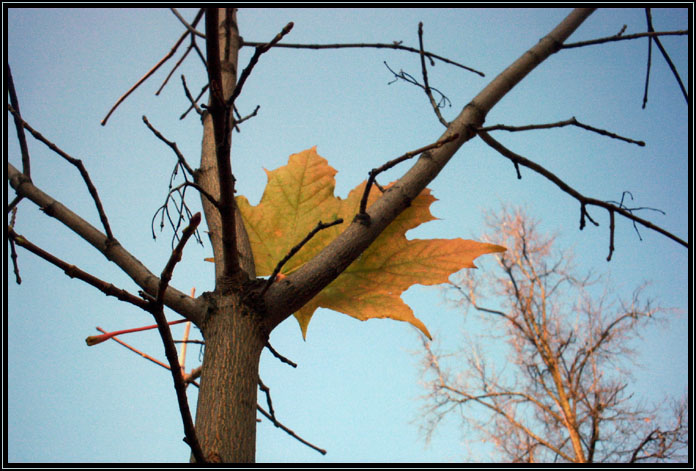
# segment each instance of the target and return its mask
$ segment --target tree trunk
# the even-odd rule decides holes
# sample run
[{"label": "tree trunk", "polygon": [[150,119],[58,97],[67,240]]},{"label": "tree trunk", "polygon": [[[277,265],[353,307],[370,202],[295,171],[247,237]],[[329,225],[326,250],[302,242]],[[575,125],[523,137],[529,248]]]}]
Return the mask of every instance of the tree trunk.
[{"label": "tree trunk", "polygon": [[[207,461],[230,463],[249,463],[255,460],[258,371],[260,354],[267,340],[267,334],[262,327],[262,317],[241,301],[241,286],[230,287],[222,272],[223,265],[222,222],[219,210],[202,196],[203,207],[215,260],[215,292],[203,295],[208,303],[208,310],[199,326],[205,339],[205,349],[195,422],[196,433]],[[229,99],[236,85],[237,55],[240,44],[234,9],[219,8],[219,46],[224,100]],[[211,115],[207,112],[203,120],[204,128],[200,167],[196,173],[196,182],[219,202],[221,198],[215,140]],[[238,211],[235,207],[236,236],[240,267],[250,280],[256,277],[249,241]]]},{"label": "tree trunk", "polygon": [[237,295],[222,296],[214,294],[205,294],[209,301],[209,310],[201,327],[206,342],[196,416],[196,432],[206,458],[209,462],[248,463],[255,461],[257,393],[259,357],[267,339],[257,314],[240,302]]}]

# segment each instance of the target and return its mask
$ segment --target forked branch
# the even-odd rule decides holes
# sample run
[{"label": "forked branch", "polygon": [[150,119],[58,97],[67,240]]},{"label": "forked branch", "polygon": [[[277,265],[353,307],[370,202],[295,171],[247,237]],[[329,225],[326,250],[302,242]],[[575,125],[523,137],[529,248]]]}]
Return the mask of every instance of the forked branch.
[{"label": "forked branch", "polygon": [[485,131],[479,129],[479,135],[482,140],[502,155],[510,160],[516,165],[522,165],[530,169],[543,176],[555,184],[563,191],[567,193],[579,201],[581,205],[581,230],[584,226],[584,217],[586,214],[586,206],[590,205],[602,207],[608,211],[610,216],[610,251],[608,259],[610,259],[613,251],[614,224],[613,223],[614,213],[618,213],[630,220],[640,224],[661,234],[688,248],[690,244],[675,235],[656,225],[635,215],[627,209],[608,202],[587,197],[583,195],[571,187],[557,176],[540,165],[508,149],[494,139]]}]

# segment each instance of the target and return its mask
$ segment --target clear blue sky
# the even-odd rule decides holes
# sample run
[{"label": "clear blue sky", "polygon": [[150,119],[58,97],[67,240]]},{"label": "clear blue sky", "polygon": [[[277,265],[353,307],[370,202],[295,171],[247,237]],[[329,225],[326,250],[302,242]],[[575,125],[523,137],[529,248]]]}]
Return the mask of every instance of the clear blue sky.
[{"label": "clear blue sky", "polygon": [[[154,242],[149,232],[152,215],[163,202],[175,157],[142,123],[143,114],[196,165],[202,131],[196,116],[178,120],[187,103],[179,77],[183,71],[192,90],[198,91],[206,78],[194,53],[157,98],[154,93],[188,41],[173,60],[123,103],[104,128],[99,123],[116,99],[170,50],[183,28],[168,9],[8,10],[7,52],[25,120],[70,154],[83,160],[99,191],[117,239],[156,274],[169,257],[171,232],[166,229]],[[170,374],[112,342],[88,348],[83,338],[96,333],[95,326],[115,330],[153,323],[149,316],[69,277],[19,248],[22,285],[16,286],[7,261],[6,369],[7,459],[12,462],[62,462],[187,461],[188,455]],[[689,162],[687,106],[664,60],[654,48],[648,107],[641,109],[647,51],[646,39],[563,51],[547,60],[494,108],[486,122],[518,125],[556,121],[571,118],[648,143],[642,148],[572,128],[495,136],[505,145],[545,166],[587,196],[617,201],[625,189],[633,193],[636,206],[660,207],[667,215],[644,211],[642,215],[689,241]],[[455,419],[445,421],[427,448],[418,430],[421,402],[419,333],[407,324],[384,320],[363,322],[329,311],[318,311],[303,342],[296,320],[288,319],[270,335],[273,347],[300,365],[294,370],[264,351],[259,375],[271,389],[277,417],[301,436],[329,451],[324,457],[264,421],[258,426],[258,462],[455,462],[487,458],[485,448],[464,444]],[[260,113],[233,137],[233,165],[238,191],[257,203],[267,182],[263,170],[285,165],[290,154],[314,146],[338,170],[336,194],[344,196],[382,162],[434,141],[443,131],[421,90],[404,83],[395,83],[382,61],[419,77],[421,63],[415,54],[384,50],[300,51],[278,49],[263,56],[236,104],[244,115],[260,105]],[[579,204],[551,184],[522,168],[523,180],[518,181],[512,165],[476,139],[466,144],[430,187],[439,200],[431,207],[438,219],[408,234],[413,237],[475,238],[483,230],[481,210],[498,208],[501,202],[521,204],[550,231],[561,230],[560,243],[577,251],[581,269],[610,273],[624,297],[643,281],[652,281],[647,293],[675,310],[668,325],[645,331],[634,386],[638,398],[659,403],[686,391],[688,378],[688,250],[643,227],[641,242],[629,222],[617,218],[616,251],[608,264],[608,218],[605,211],[590,210],[601,226],[578,231]],[[238,17],[242,37],[255,41],[268,41],[290,20],[296,24],[286,41],[308,43],[403,41],[417,47],[417,22],[424,21],[425,48],[485,72],[486,78],[440,63],[429,70],[431,85],[445,92],[453,104],[443,114],[450,120],[487,83],[567,16],[568,9],[531,10],[391,9],[242,9]],[[92,248],[26,201],[20,205],[15,229],[46,250],[113,284],[136,293],[136,285]],[[34,183],[99,228],[94,206],[76,170],[29,136]],[[451,345],[464,327],[460,313],[445,305],[438,287],[413,287],[403,297],[438,340]],[[574,41],[614,35],[626,24],[628,34],[646,30],[643,10],[597,10],[570,39]],[[213,289],[213,265],[202,261],[213,253],[204,235],[205,247],[190,243],[171,283],[181,291]],[[655,9],[653,15],[656,30],[688,28],[688,10]],[[686,84],[690,83],[686,38],[663,38]],[[156,332],[129,335],[125,340],[158,357],[165,358]],[[9,161],[21,169],[18,147],[10,125]],[[189,348],[188,365],[198,364],[198,348]],[[189,401],[195,407],[197,390],[189,387]],[[252,51],[244,49],[239,64],[245,65]],[[198,209],[200,200],[191,193],[190,206]],[[393,180],[405,167],[390,172]],[[194,10],[181,11],[190,20]]]}]

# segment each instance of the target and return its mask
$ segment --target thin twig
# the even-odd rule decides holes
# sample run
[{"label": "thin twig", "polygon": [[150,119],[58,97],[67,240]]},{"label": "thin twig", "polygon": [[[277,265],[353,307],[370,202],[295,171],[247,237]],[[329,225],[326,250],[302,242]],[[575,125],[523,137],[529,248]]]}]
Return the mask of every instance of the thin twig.
[{"label": "thin twig", "polygon": [[[187,30],[177,41],[169,52],[142,77],[123,95],[115,103],[101,122],[101,125],[104,126],[111,115],[122,102],[136,89],[152,75],[170,58],[172,57],[185,38],[191,33]],[[197,24],[202,16],[203,10],[201,9],[194,20],[193,25]]]},{"label": "thin twig", "polygon": [[441,147],[441,146],[458,138],[459,134],[454,134],[436,142],[412,151],[408,152],[397,158],[389,161],[383,165],[370,171],[368,179],[362,196],[358,215],[358,219],[362,220],[367,218],[366,209],[368,199],[372,184],[374,184],[377,175],[393,167],[402,162],[427,151]]},{"label": "thin twig", "polygon": [[282,362],[287,364],[294,368],[297,368],[297,364],[280,354],[271,346],[270,342],[267,341],[265,345],[266,348],[277,358]]},{"label": "thin twig", "polygon": [[300,242],[290,250],[290,251],[276,266],[273,272],[266,282],[260,294],[261,298],[272,284],[285,263],[293,256],[317,233],[322,230],[342,223],[343,219],[339,218],[330,223],[324,223],[319,221],[315,228]]},{"label": "thin twig", "polygon": [[167,75],[160,86],[155,93],[155,96],[159,96],[171,77],[174,73],[184,61],[193,47],[194,43],[192,42],[174,66]]},{"label": "thin twig", "polygon": [[253,112],[243,117],[238,117],[235,121],[235,127],[239,133],[239,128],[237,128],[237,126],[247,120],[252,118],[256,116],[260,108],[260,105],[257,105]]},{"label": "thin twig", "polygon": [[275,413],[272,402],[270,394],[270,389],[265,385],[261,379],[260,377],[258,380],[258,385],[261,390],[265,394],[268,407],[268,411],[270,415],[274,418],[275,418]]},{"label": "thin twig", "polygon": [[607,261],[611,261],[612,255],[615,249],[614,242],[615,226],[615,222],[614,211],[610,210],[609,212],[610,222],[609,230],[610,232],[609,253],[607,257]]},{"label": "thin twig", "polygon": [[[606,201],[609,203],[616,204],[618,207],[623,208],[630,212],[642,210],[649,210],[658,212],[664,215],[667,213],[657,208],[647,207],[638,207],[630,208],[624,205],[624,199],[627,194],[633,201],[633,194],[629,191],[624,191],[620,202],[612,201]],[[643,240],[641,236],[635,221],[633,221],[633,226],[635,231],[638,236],[639,240]]]},{"label": "thin twig", "polygon": [[420,83],[411,75],[401,70],[397,73],[390,67],[386,61],[384,61],[384,64],[390,72],[394,75],[395,79],[388,84],[392,84],[400,79],[417,86],[423,89],[430,98],[432,95],[432,91],[434,91],[440,95],[440,101],[435,106],[438,108],[447,105],[451,106],[451,102],[447,96],[439,90],[433,87],[427,86]]},{"label": "thin twig", "polygon": [[[93,346],[103,342],[115,336],[155,329],[157,328],[157,324],[153,324],[155,325],[150,325],[136,328],[124,329],[110,332],[106,332],[102,335],[98,336],[90,336],[86,338],[86,342],[88,346]],[[169,325],[174,325],[186,322],[191,322],[186,319],[181,319],[177,320],[168,322]]]},{"label": "thin twig", "polygon": [[199,211],[192,217],[188,226],[184,229],[181,239],[173,251],[161,274],[156,300],[150,307],[150,311],[155,318],[169,364],[174,383],[185,432],[185,441],[190,447],[195,458],[198,463],[205,463],[205,458],[199,442],[196,435],[194,425],[186,395],[186,388],[179,362],[178,355],[163,309],[164,293],[172,276],[174,268],[181,259],[184,247],[186,243],[196,230],[201,220],[201,215]]},{"label": "thin twig", "polygon": [[689,30],[674,30],[676,31],[651,32],[637,33],[628,35],[618,34],[613,36],[591,40],[583,41],[572,43],[567,43],[560,45],[560,49],[568,49],[617,41],[629,40],[646,37],[655,38],[655,37],[671,35],[689,35]]},{"label": "thin twig", "polygon": [[201,90],[198,95],[193,101],[193,102],[189,107],[178,119],[183,120],[190,111],[195,108],[201,111],[200,115],[202,116],[205,112],[195,105],[201,98],[208,89],[210,84],[206,84]]},{"label": "thin twig", "polygon": [[32,243],[23,236],[16,233],[12,227],[8,227],[8,237],[18,245],[28,250],[61,269],[71,278],[77,278],[98,289],[108,296],[113,296],[122,301],[130,303],[142,309],[148,309],[148,303],[125,290],[118,288],[112,284],[102,280],[84,271],[79,268],[64,261]]},{"label": "thin twig", "polygon": [[439,121],[447,128],[449,124],[443,117],[440,111],[440,106],[436,103],[429,85],[425,57],[425,52],[423,46],[423,23],[419,21],[418,29],[420,61],[421,61],[422,74],[424,82],[424,90]]},{"label": "thin twig", "polygon": [[20,147],[22,162],[22,173],[31,179],[30,156],[22,122],[20,109],[18,100],[9,63],[6,61],[5,68],[5,79],[8,86],[11,107],[16,110],[16,114],[13,113],[14,122]]},{"label": "thin twig", "polygon": [[[414,48],[402,45],[398,40],[392,43],[356,43],[334,44],[302,44],[280,43],[276,44],[275,47],[285,48],[306,49],[312,49],[316,50],[323,49],[362,48],[374,48],[379,49],[383,48],[406,51],[414,53],[420,54],[419,50]],[[424,51],[425,56],[432,60],[436,59],[443,62],[467,70],[485,78],[485,74],[477,70],[430,52]],[[259,46],[264,43],[244,41],[242,46]]]},{"label": "thin twig", "polygon": [[258,61],[261,55],[269,50],[274,46],[286,35],[292,30],[294,24],[290,22],[268,43],[257,46],[254,53],[247,66],[242,72],[233,92],[229,99],[227,101],[227,105],[231,107],[236,99],[241,93],[243,87],[251,72]]},{"label": "thin twig", "polygon": [[203,111],[198,105],[197,102],[192,96],[187,86],[185,77],[182,73],[181,77],[182,83],[185,93],[186,97],[188,98],[191,103],[191,105],[196,111],[199,115],[200,116],[202,116],[204,112]]},{"label": "thin twig", "polygon": [[[155,358],[150,355],[143,352],[114,336],[111,339],[135,353],[148,360],[168,370],[171,369],[169,365]],[[193,374],[196,370],[195,368],[191,373],[185,376],[185,381],[194,385],[197,386],[199,385],[194,381]],[[109,333],[103,329],[97,326],[96,329],[104,334]]]},{"label": "thin twig", "polygon": [[[125,347],[144,358],[158,365],[167,369],[170,369],[169,365],[168,365],[145,353],[133,347],[115,336],[110,338]],[[108,332],[100,327],[96,327],[96,329],[106,335]]]},{"label": "thin twig", "polygon": [[503,130],[513,132],[522,131],[563,127],[571,125],[612,138],[620,140],[643,147],[645,146],[645,141],[639,141],[624,137],[608,131],[581,123],[574,116],[569,119],[553,123],[518,126],[511,126],[500,124],[492,126],[486,126],[479,129],[488,132],[498,130]]},{"label": "thin twig", "polygon": [[[205,35],[197,30],[182,17],[178,11],[174,8],[169,8],[172,12],[181,22],[188,30],[191,33],[204,39],[205,39]],[[196,18],[200,18],[202,14],[201,8],[198,13]],[[198,22],[194,21],[194,23],[195,24]]]},{"label": "thin twig", "polygon": [[689,247],[689,243],[662,228],[634,215],[625,209],[604,201],[586,197],[571,187],[554,174],[538,164],[517,154],[506,148],[484,131],[479,131],[478,134],[486,143],[505,157],[534,171],[556,184],[561,190],[567,193],[576,199],[581,203],[581,223],[580,228],[584,228],[584,216],[587,215],[586,210],[586,205],[592,205],[601,207],[610,212],[615,212],[625,217],[659,233],[671,239],[687,248]]},{"label": "thin twig", "polygon": [[73,157],[68,154],[47,139],[40,133],[31,127],[19,114],[11,105],[8,105],[8,109],[13,115],[20,122],[21,126],[28,130],[32,136],[43,143],[52,150],[77,168],[86,184],[87,188],[95,203],[101,222],[104,227],[107,238],[111,240],[114,239],[111,229],[96,188],[92,182],[88,173],[81,160]]},{"label": "thin twig", "polygon": [[642,109],[645,109],[647,104],[648,98],[649,81],[651,68],[652,49],[652,45],[653,41],[649,37],[648,44],[648,55],[647,60],[646,75],[643,100]]},{"label": "thin twig", "polygon": [[155,128],[151,125],[149,121],[145,115],[141,116],[143,121],[146,125],[153,133],[158,138],[163,142],[169,146],[175,153],[177,157],[179,162],[182,166],[189,174],[189,175],[194,176],[194,171],[188,163],[183,155],[180,151],[176,143],[167,139]]},{"label": "thin twig", "polygon": [[[689,103],[689,98],[688,94],[676,68],[669,55],[664,48],[658,36],[652,36],[650,41],[654,41],[660,51],[665,59],[669,67],[678,83],[683,95],[688,106]],[[648,31],[654,33],[654,29],[652,23],[652,18],[651,13],[649,8],[646,8],[646,14],[648,26]]]},{"label": "thin twig", "polygon": [[298,436],[295,432],[287,427],[281,423],[273,416],[264,410],[261,406],[257,405],[257,409],[277,427],[283,430],[291,436],[307,446],[317,451],[323,455],[327,454],[326,450],[322,449],[315,445]]},{"label": "thin twig", "polygon": [[[11,256],[16,283],[20,285],[22,281],[19,271],[18,262],[18,257],[16,251],[15,241],[13,237],[8,237],[9,243],[10,241]],[[8,230],[13,229],[16,212],[16,206],[12,211],[12,215]]]}]

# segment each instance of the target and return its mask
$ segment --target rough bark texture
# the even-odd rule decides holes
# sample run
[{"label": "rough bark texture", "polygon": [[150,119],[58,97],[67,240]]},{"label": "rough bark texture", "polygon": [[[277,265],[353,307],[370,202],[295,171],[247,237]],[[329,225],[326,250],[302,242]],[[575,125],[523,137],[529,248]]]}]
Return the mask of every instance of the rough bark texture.
[{"label": "rough bark texture", "polygon": [[228,463],[235,462],[251,463],[255,460],[257,393],[259,358],[268,336],[261,331],[258,317],[234,295],[208,295],[210,308],[201,327],[206,342],[196,417],[196,431],[207,461]]},{"label": "rough bark texture", "polygon": [[[209,309],[199,325],[206,342],[196,414],[196,432],[207,460],[213,462],[251,462],[255,461],[256,427],[256,406],[259,358],[268,336],[261,330],[261,316],[242,303],[240,290],[230,290],[223,272],[222,220],[219,210],[203,196],[202,201],[215,261],[216,292],[204,294]],[[229,99],[236,85],[238,51],[240,44],[235,15],[231,10],[223,8],[219,10],[219,45],[224,99]],[[204,128],[200,166],[196,175],[197,183],[216,199],[221,200],[215,135],[211,115],[207,112],[203,119]],[[235,229],[240,266],[250,280],[256,277],[249,241],[238,210],[235,205]]]}]

